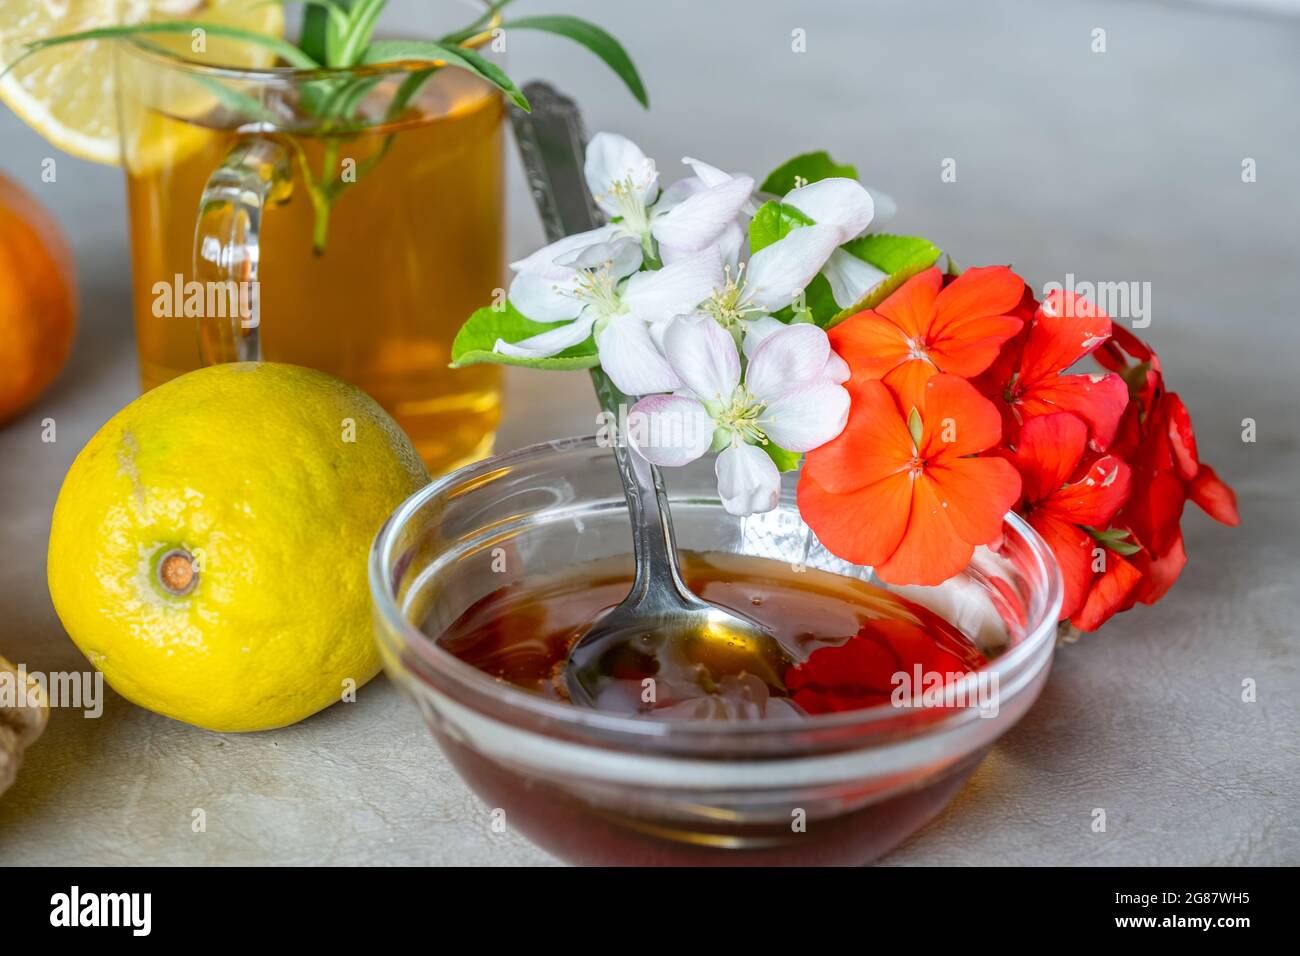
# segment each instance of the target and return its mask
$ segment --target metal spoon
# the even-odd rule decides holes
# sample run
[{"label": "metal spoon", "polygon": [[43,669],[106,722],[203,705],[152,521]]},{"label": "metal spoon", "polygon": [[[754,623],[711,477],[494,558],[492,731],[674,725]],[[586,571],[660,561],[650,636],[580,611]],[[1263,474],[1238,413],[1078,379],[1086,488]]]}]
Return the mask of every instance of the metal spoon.
[{"label": "metal spoon", "polygon": [[[792,662],[775,638],[757,622],[702,600],[685,585],[680,573],[667,495],[660,470],[631,450],[621,435],[613,448],[632,523],[635,576],[629,595],[572,645],[565,670],[565,684],[572,701],[583,706],[640,710],[648,704],[707,696],[729,678],[757,677],[771,691],[784,694],[784,672]],[[601,217],[586,188],[582,167],[585,139],[577,105],[545,83],[531,83],[524,90],[533,110],[530,114],[512,107],[512,122],[531,189],[549,241],[599,226]],[[600,403],[620,421],[618,410],[632,404],[599,367],[591,372]],[[632,696],[614,674],[627,671],[653,674],[652,693]]]}]

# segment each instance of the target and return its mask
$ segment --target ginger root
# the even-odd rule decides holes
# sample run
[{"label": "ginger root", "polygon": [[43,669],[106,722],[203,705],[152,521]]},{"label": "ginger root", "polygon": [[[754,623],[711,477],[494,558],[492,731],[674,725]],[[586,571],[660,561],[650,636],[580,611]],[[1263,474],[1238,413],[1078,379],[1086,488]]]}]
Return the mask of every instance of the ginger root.
[{"label": "ginger root", "polygon": [[39,683],[29,675],[19,673],[18,669],[0,655],[0,795],[10,786],[17,772],[24,750],[39,737],[45,727],[49,712],[45,695]]}]

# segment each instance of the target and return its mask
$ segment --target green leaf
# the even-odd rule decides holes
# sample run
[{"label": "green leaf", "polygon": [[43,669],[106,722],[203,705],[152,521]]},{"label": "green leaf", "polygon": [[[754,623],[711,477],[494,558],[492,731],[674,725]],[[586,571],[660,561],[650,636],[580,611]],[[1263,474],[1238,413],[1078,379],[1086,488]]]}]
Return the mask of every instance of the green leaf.
[{"label": "green leaf", "polygon": [[924,269],[934,264],[943,252],[928,240],[921,237],[879,233],[862,236],[850,241],[842,247],[846,251],[892,276],[902,270],[924,263]]},{"label": "green leaf", "polygon": [[504,23],[503,29],[530,29],[543,31],[562,36],[581,44],[597,56],[620,77],[636,100],[645,108],[649,107],[648,96],[638,72],[630,57],[619,41],[603,29],[588,21],[572,16],[553,15],[527,17]]},{"label": "green leaf", "polygon": [[914,405],[910,411],[907,420],[907,426],[915,447],[919,449],[921,446],[923,435],[923,424],[919,411]]},{"label": "green leaf", "polygon": [[[331,55],[337,39],[346,28],[348,20],[348,12],[354,0],[302,0],[303,8],[298,46],[306,53],[318,62],[332,66],[337,64],[335,57]],[[267,2],[284,6],[295,0],[267,0]]]},{"label": "green leaf", "polygon": [[1130,556],[1143,550],[1141,546],[1133,542],[1115,541],[1105,541],[1103,543],[1106,548],[1122,556]]},{"label": "green leaf", "polygon": [[1088,526],[1084,526],[1084,530],[1096,540],[1108,549],[1123,556],[1129,556],[1142,550],[1142,546],[1135,542],[1126,540],[1132,535],[1129,529],[1115,528],[1101,530]]},{"label": "green leaf", "polygon": [[824,151],[814,151],[796,156],[784,163],[768,175],[759,188],[763,192],[782,196],[795,188],[798,180],[808,183],[834,177],[858,179],[857,169],[851,165],[837,163]]},{"label": "green leaf", "polygon": [[795,228],[812,224],[813,220],[792,206],[785,205],[773,199],[763,204],[751,220],[749,228],[750,251],[751,255],[782,238]]},{"label": "green leaf", "polygon": [[[823,275],[817,274],[805,289],[805,306],[814,323],[823,328],[827,327],[839,310],[839,306],[835,301],[829,281]],[[784,320],[784,309],[775,314]]]},{"label": "green leaf", "polygon": [[850,241],[840,248],[886,273],[888,277],[855,304],[834,314],[826,324],[828,328],[861,311],[877,306],[910,278],[934,265],[943,252],[928,240],[920,237],[885,234],[870,234]]},{"label": "green leaf", "polygon": [[186,20],[174,20],[165,22],[110,26],[45,38],[27,43],[25,52],[14,60],[0,75],[4,75],[28,57],[46,48],[95,39],[116,39],[162,33],[191,33],[195,30],[201,30],[211,35],[240,40],[261,46],[274,52],[291,65],[303,69],[317,69],[321,64],[292,44],[280,38],[229,25]]},{"label": "green leaf", "polygon": [[345,28],[338,37],[337,66],[350,67],[357,64],[369,47],[378,19],[389,0],[355,0]]},{"label": "green leaf", "polygon": [[769,441],[758,446],[773,460],[780,472],[790,472],[798,469],[802,458],[802,454],[787,450]]},{"label": "green leaf", "polygon": [[489,307],[480,308],[470,316],[455,338],[452,349],[452,366],[457,367],[485,363],[494,363],[552,370],[573,370],[592,368],[600,363],[593,337],[550,358],[538,359],[521,359],[494,352],[495,342],[500,339],[513,343],[567,323],[538,323],[524,316],[507,301],[504,309]]},{"label": "green leaf", "polygon": [[436,72],[436,67],[431,69],[412,72],[405,77],[390,102],[386,115],[388,122],[398,119],[407,107],[410,101],[419,91],[431,76]]},{"label": "green leaf", "polygon": [[503,91],[509,99],[522,109],[529,110],[528,102],[507,74],[499,67],[476,52],[467,48],[444,45],[430,41],[402,40],[373,42],[366,50],[362,59],[365,64],[379,64],[397,62],[405,60],[430,61],[439,61],[476,73]]},{"label": "green leaf", "polygon": [[446,44],[461,44],[482,31],[491,21],[496,14],[514,0],[495,0],[482,14],[465,27],[441,37],[438,41]]}]

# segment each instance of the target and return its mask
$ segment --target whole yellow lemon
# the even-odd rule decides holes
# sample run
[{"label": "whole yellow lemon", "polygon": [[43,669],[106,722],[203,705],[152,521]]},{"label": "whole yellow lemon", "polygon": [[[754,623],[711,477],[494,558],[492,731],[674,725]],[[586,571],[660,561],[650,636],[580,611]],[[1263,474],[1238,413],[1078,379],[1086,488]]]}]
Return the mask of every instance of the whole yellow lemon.
[{"label": "whole yellow lemon", "polygon": [[387,514],[429,478],[407,436],[364,392],[315,370],[275,363],[230,363],[189,372],[145,394],[114,416],[79,453],[63,483],[53,514],[47,577],[55,609],[72,639],[120,694],[142,707],[214,731],[254,731],[286,726],[321,710],[373,677],[381,664],[373,641],[367,573],[368,546]]}]

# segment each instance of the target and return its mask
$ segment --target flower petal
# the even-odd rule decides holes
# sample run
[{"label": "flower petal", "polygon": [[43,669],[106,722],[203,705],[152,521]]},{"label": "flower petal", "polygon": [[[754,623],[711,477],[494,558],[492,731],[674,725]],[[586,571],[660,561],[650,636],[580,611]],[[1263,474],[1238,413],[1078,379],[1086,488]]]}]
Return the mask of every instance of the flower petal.
[{"label": "flower petal", "polygon": [[628,314],[621,314],[609,318],[595,336],[602,368],[618,388],[629,396],[671,391],[681,387],[681,382],[654,342],[645,321]]},{"label": "flower petal", "polygon": [[759,345],[774,333],[789,326],[769,315],[752,316],[742,321],[744,335],[742,347],[744,355],[747,359],[751,358]]},{"label": "flower petal", "polygon": [[734,178],[732,175],[708,163],[689,157],[683,157],[682,162],[690,167],[695,175],[706,188],[717,186]]},{"label": "flower petal", "polygon": [[942,290],[935,299],[933,332],[936,336],[943,335],[950,325],[980,318],[1008,315],[1020,303],[1025,291],[1025,281],[1005,266],[967,268]]},{"label": "flower petal", "polygon": [[[1064,591],[1060,619],[1070,618],[1083,607],[1094,578],[1093,564],[1095,548],[1102,546],[1076,525],[1060,517],[1049,514],[1036,514],[1030,516],[1030,523],[1051,549],[1061,573]],[[1104,556],[1108,559],[1114,554],[1107,551]]]},{"label": "flower petal", "polygon": [[1120,609],[1142,580],[1141,572],[1133,565],[1117,554],[1109,551],[1106,555],[1106,571],[1095,578],[1081,609],[1070,618],[1072,624],[1084,631],[1094,631]]},{"label": "flower petal", "polygon": [[592,230],[573,234],[542,247],[528,256],[510,264],[513,270],[559,281],[571,278],[573,271],[571,267],[558,265],[559,260],[568,259],[574,253],[586,247],[610,241],[616,234],[616,226],[606,225]]},{"label": "flower petal", "polygon": [[1130,491],[1131,469],[1127,463],[1115,456],[1105,456],[1093,463],[1084,477],[1054,492],[1041,506],[1044,510],[1079,525],[1103,527],[1107,524],[1127,499]]},{"label": "flower petal", "polygon": [[[716,249],[724,266],[728,266],[734,275],[737,271],[737,266],[747,236],[736,221],[727,224],[711,248]],[[666,265],[674,263],[684,258],[702,254],[660,243],[659,248],[660,259]]]},{"label": "flower petal", "polygon": [[673,369],[686,387],[702,400],[729,402],[740,380],[740,362],[734,338],[711,317],[700,315],[674,317],[664,335],[664,352]]},{"label": "flower petal", "polygon": [[944,371],[970,378],[984,372],[996,359],[1003,344],[1016,335],[1024,325],[1021,319],[1007,315],[996,315],[960,320],[949,323],[939,335],[933,333],[926,350],[936,366]]},{"label": "flower petal", "polygon": [[715,465],[719,495],[726,511],[731,514],[741,516],[770,511],[778,504],[781,485],[780,472],[771,458],[761,449],[754,445],[740,444],[725,449],[718,455]]},{"label": "flower petal", "polygon": [[1202,463],[1196,476],[1191,483],[1188,490],[1189,497],[1194,502],[1213,519],[1229,526],[1236,526],[1240,524],[1240,519],[1235,492],[1217,474],[1211,466]]},{"label": "flower petal", "polygon": [[939,372],[928,359],[909,359],[901,363],[886,374],[883,381],[896,396],[900,408],[910,410],[913,406],[920,410],[924,405],[926,393],[925,386],[931,377]]},{"label": "flower petal", "polygon": [[942,288],[942,276],[938,267],[932,267],[907,280],[903,285],[877,306],[875,311],[884,316],[898,326],[905,338],[922,341],[928,333],[933,317],[935,301]]},{"label": "flower petal", "polygon": [[1021,361],[1021,382],[1025,385],[1034,384],[1057,375],[1103,344],[1111,335],[1112,321],[1102,312],[1082,297],[1055,291],[1040,306],[1030,326]]},{"label": "flower petal", "polygon": [[543,323],[574,320],[582,311],[585,303],[572,294],[568,294],[563,290],[575,288],[576,273],[569,269],[569,280],[562,282],[528,273],[521,273],[515,276],[511,283],[508,294],[508,300],[519,313],[534,321]]},{"label": "flower petal", "polygon": [[767,311],[774,311],[790,304],[807,286],[820,271],[839,244],[839,229],[834,226],[811,225],[794,229],[784,237],[755,253],[748,262],[745,277],[746,289],[753,304]]},{"label": "flower petal", "polygon": [[842,559],[868,567],[885,560],[895,551],[907,526],[912,494],[912,478],[904,472],[898,472],[843,494],[833,493],[812,477],[805,466],[798,485],[798,503],[800,514],[826,549]]},{"label": "flower petal", "polygon": [[808,454],[802,472],[828,493],[838,495],[852,492],[906,470],[912,458],[912,441],[903,418],[889,389],[878,381],[867,381],[851,385],[851,403],[847,424],[839,436]]},{"label": "flower petal", "polygon": [[854,376],[871,379],[882,378],[891,370],[911,357],[911,347],[902,329],[891,320],[874,311],[867,310],[850,317],[832,328],[828,334],[832,348],[846,360]]},{"label": "flower petal", "polygon": [[874,288],[888,277],[887,273],[838,247],[831,255],[822,270],[831,288],[833,299],[841,309],[847,309],[860,301]]},{"label": "flower petal", "polygon": [[654,161],[648,158],[636,144],[622,135],[608,132],[598,132],[588,143],[585,156],[584,171],[587,184],[592,196],[605,212],[611,215],[622,215],[623,209],[613,196],[615,185],[629,184],[642,205],[649,205],[657,197],[657,171]]},{"label": "flower petal", "polygon": [[493,347],[495,352],[519,358],[544,358],[553,356],[586,340],[591,333],[591,329],[594,319],[588,310],[572,322],[513,343],[498,339]]},{"label": "flower petal", "polygon": [[1140,468],[1133,477],[1129,499],[1121,511],[1122,524],[1131,528],[1138,541],[1152,554],[1166,553],[1180,532],[1180,523],[1186,500],[1185,484],[1172,471],[1162,470],[1152,471]]},{"label": "flower petal", "polygon": [[630,277],[621,294],[621,299],[633,316],[645,321],[665,322],[680,314],[691,312],[723,283],[722,263],[717,249],[711,247],[675,261],[657,270],[636,273]]},{"label": "flower petal", "polygon": [[1002,434],[1001,419],[995,406],[964,379],[952,375],[940,373],[929,378],[924,385],[924,404],[920,407],[923,423],[922,456],[928,460],[940,455],[952,458],[978,453],[998,444]]},{"label": "flower petal", "polygon": [[641,266],[643,259],[643,251],[639,241],[623,235],[604,242],[592,244],[576,250],[558,260],[558,265],[576,270],[605,270],[615,278],[623,278],[637,271]]},{"label": "flower petal", "polygon": [[1174,463],[1180,476],[1187,481],[1194,480],[1199,470],[1199,461],[1197,445],[1189,411],[1176,393],[1169,392],[1164,396],[1163,403],[1167,420],[1169,441]]},{"label": "flower petal", "polygon": [[1014,462],[1024,481],[1024,497],[1032,505],[1047,500],[1060,491],[1077,468],[1086,448],[1088,430],[1086,422],[1070,413],[1055,413],[1029,419],[1021,429]]},{"label": "flower petal", "polygon": [[869,192],[856,180],[839,177],[830,177],[793,189],[783,197],[782,203],[794,207],[819,224],[836,226],[841,232],[840,244],[861,234],[871,223],[874,213],[874,203]]},{"label": "flower petal", "polygon": [[821,378],[831,351],[826,333],[816,325],[801,323],[783,327],[768,336],[753,350],[745,376],[745,385],[749,392],[762,401],[772,402],[788,390]]},{"label": "flower petal", "polygon": [[945,456],[926,466],[926,474],[955,533],[970,545],[988,544],[1001,536],[1004,517],[1019,499],[1021,491],[1021,477],[1012,464],[1002,457],[968,458],[949,458]]},{"label": "flower petal", "polygon": [[1144,573],[1144,579],[1134,593],[1136,599],[1147,605],[1156,603],[1166,595],[1181,574],[1187,563],[1187,558],[1183,537],[1180,530],[1162,553],[1150,558],[1143,567],[1142,562],[1134,562]]},{"label": "flower petal", "polygon": [[1060,411],[1071,411],[1089,424],[1093,446],[1104,450],[1114,440],[1120,419],[1129,400],[1127,385],[1117,374],[1109,373],[1104,375],[1081,374],[1049,376],[1025,388],[1017,397],[1016,406],[1022,420],[1035,416]]},{"label": "flower petal", "polygon": [[701,403],[691,398],[671,395],[655,395],[643,398],[634,404],[628,413],[627,436],[629,444],[651,463],[666,467],[679,467],[699,458],[708,451],[713,441],[715,424]]},{"label": "flower petal", "polygon": [[838,384],[843,384],[851,378],[851,371],[846,361],[832,350],[828,356],[827,363],[822,373],[825,377]]},{"label": "flower petal", "polygon": [[832,440],[842,432],[847,421],[851,397],[846,389],[824,377],[818,377],[812,381],[787,391],[779,398],[769,404],[763,413],[762,426],[765,434],[779,446],[793,452],[804,453],[817,448]]},{"label": "flower petal", "polygon": [[688,198],[708,188],[698,177],[692,176],[674,182],[663,190],[655,207],[656,212],[666,212]]},{"label": "flower petal", "polygon": [[875,573],[883,582],[893,584],[937,585],[957,574],[967,566],[973,553],[973,546],[955,531],[936,484],[929,478],[928,471],[913,482],[913,495],[907,526],[897,548],[887,560],[874,565]]},{"label": "flower petal", "polygon": [[737,177],[691,196],[652,220],[651,232],[660,243],[681,251],[699,251],[715,243],[729,225],[733,224],[738,214],[752,193],[754,183],[750,177]]}]

